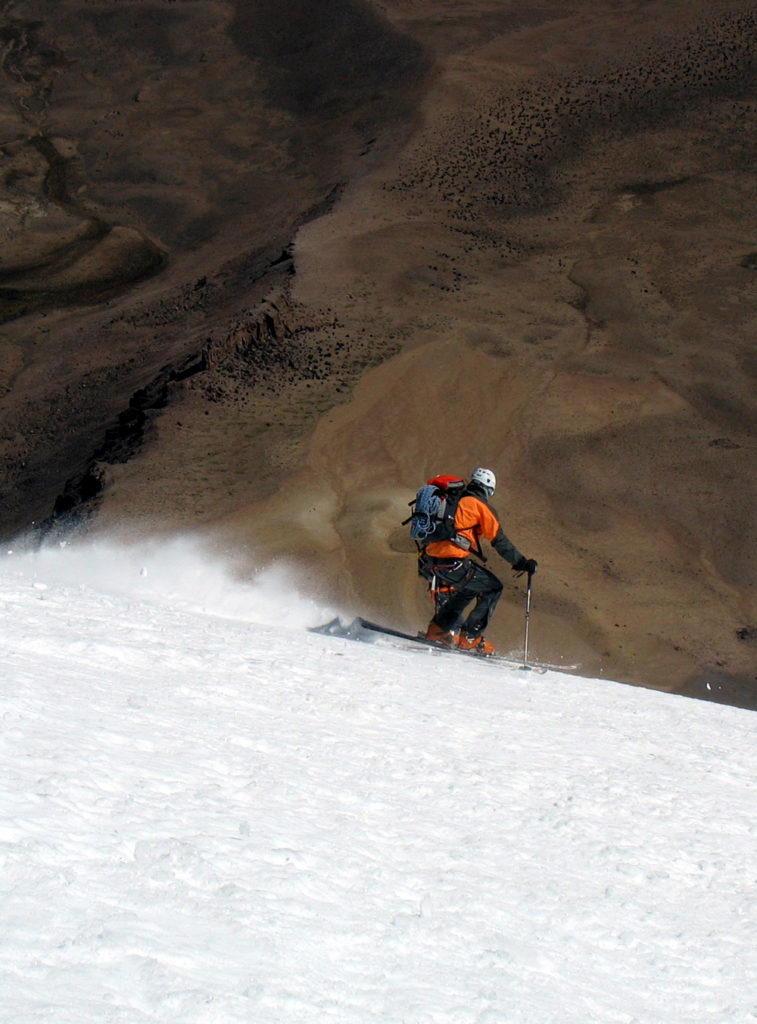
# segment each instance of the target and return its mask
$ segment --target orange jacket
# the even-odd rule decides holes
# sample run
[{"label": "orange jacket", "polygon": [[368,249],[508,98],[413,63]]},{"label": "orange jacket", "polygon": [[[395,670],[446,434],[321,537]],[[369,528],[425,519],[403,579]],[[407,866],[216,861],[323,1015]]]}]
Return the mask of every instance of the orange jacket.
[{"label": "orange jacket", "polygon": [[460,499],[455,516],[455,527],[458,534],[470,541],[470,549],[462,547],[453,540],[433,541],[426,546],[425,553],[432,558],[464,558],[477,551],[482,537],[489,541],[497,552],[512,565],[523,557],[520,553],[504,534],[496,512],[483,499],[467,493]]}]

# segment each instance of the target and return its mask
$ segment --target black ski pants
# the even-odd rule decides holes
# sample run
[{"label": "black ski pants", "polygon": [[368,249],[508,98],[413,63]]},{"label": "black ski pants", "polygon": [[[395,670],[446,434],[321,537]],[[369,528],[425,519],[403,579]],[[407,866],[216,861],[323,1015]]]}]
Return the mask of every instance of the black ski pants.
[{"label": "black ski pants", "polygon": [[[459,630],[469,636],[480,636],[486,629],[503,590],[503,584],[493,573],[478,563],[469,558],[449,563],[445,560],[434,561],[429,559],[428,570],[433,573],[432,587],[435,593],[435,609],[434,620],[439,627],[446,631]],[[465,610],[474,599],[475,603],[466,618]]]}]

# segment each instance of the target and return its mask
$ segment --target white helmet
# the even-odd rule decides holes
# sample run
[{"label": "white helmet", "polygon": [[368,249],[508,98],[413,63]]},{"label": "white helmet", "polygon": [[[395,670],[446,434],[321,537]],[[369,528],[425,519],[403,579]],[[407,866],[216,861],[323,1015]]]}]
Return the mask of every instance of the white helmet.
[{"label": "white helmet", "polygon": [[496,486],[496,478],[494,473],[488,469],[479,467],[475,469],[471,477],[471,483],[477,484],[485,493],[489,498],[494,494]]}]

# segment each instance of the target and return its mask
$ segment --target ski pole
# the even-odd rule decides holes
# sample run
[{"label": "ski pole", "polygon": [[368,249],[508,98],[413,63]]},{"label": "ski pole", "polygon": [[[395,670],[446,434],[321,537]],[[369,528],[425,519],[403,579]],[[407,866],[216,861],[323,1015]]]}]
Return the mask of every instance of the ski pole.
[{"label": "ski pole", "polygon": [[529,573],[528,576],[526,598],[525,623],[524,652],[522,669],[529,670],[528,659],[529,627],[530,616],[531,594],[532,573]]}]

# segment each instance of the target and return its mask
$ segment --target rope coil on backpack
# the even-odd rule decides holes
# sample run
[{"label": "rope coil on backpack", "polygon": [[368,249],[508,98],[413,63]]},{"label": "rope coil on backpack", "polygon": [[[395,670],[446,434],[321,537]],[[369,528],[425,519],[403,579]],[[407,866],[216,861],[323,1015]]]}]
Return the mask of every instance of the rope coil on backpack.
[{"label": "rope coil on backpack", "polygon": [[444,506],[447,502],[437,495],[432,495],[427,502],[427,511],[421,512],[416,510],[413,517],[413,532],[416,538],[421,541],[425,539],[434,532],[437,522],[443,516]]},{"label": "rope coil on backpack", "polygon": [[473,540],[455,530],[455,518],[458,502],[465,492],[463,478],[449,477],[437,477],[419,489],[415,497],[408,503],[411,509],[411,516],[404,520],[402,525],[411,524],[410,536],[415,542],[420,555],[430,541],[440,541],[449,540],[464,551],[469,551],[486,563],[486,559],[481,548],[475,528]]}]

